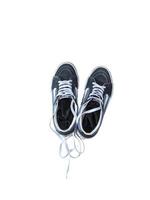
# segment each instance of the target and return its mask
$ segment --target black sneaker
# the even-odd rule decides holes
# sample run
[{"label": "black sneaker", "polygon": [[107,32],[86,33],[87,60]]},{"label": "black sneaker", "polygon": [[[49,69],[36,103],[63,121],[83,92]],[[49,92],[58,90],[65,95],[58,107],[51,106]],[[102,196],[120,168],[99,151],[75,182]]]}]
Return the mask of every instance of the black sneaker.
[{"label": "black sneaker", "polygon": [[90,138],[96,135],[101,125],[103,118],[105,112],[110,98],[112,93],[112,81],[111,76],[107,69],[103,67],[98,67],[98,68],[94,70],[94,71],[88,79],[87,84],[85,90],[84,96],[82,100],[81,106],[78,118],[78,128],[79,132],[82,136],[86,138]]},{"label": "black sneaker", "polygon": [[53,111],[53,120],[56,131],[58,133],[65,136],[73,132],[75,128],[76,124],[77,114],[78,109],[77,102],[78,80],[78,77],[74,65],[70,63],[63,63],[58,69],[55,74],[53,78],[52,85],[52,91]]}]

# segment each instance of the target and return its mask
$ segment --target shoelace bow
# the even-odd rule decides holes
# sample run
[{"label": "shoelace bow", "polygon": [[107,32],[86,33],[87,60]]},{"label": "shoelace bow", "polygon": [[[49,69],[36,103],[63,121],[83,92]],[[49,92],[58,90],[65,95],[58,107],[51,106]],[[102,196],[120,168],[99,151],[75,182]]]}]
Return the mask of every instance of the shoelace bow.
[{"label": "shoelace bow", "polygon": [[[51,130],[56,133],[61,140],[61,143],[59,149],[59,154],[62,159],[68,158],[68,164],[66,172],[66,178],[67,178],[70,166],[70,158],[78,158],[84,151],[84,145],[83,141],[77,133],[77,128],[75,128],[75,131],[71,134],[68,135],[70,136],[63,136],[58,133],[53,127],[52,129],[52,123],[51,125],[52,120],[51,119],[50,126]],[[58,99],[62,97],[64,98],[67,97],[71,97],[72,100],[70,106],[73,115],[73,117],[74,115],[72,124],[73,123],[77,124],[77,106],[75,101],[75,97],[72,91],[72,80],[67,80],[63,81],[58,81],[59,87],[58,93],[56,97],[55,105],[55,109],[52,117],[53,119],[57,111]],[[74,147],[70,147],[69,142],[74,145],[72,146]],[[72,141],[72,142],[69,141],[73,140]]]}]

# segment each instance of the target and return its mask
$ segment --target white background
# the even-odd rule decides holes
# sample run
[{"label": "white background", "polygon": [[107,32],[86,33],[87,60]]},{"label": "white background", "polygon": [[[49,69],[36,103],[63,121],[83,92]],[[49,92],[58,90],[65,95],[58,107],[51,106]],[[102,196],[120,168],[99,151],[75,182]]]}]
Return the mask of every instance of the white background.
[{"label": "white background", "polygon": [[[150,8],[148,0],[74,0],[29,0],[19,1],[0,0],[0,7],[0,200],[49,200],[56,199],[74,200],[78,199],[111,200],[150,200],[150,124],[149,120],[150,114],[150,97],[149,93],[150,81]],[[82,97],[86,79],[94,67],[101,65],[107,66],[112,73],[114,84],[114,92],[101,128],[97,136],[89,140],[85,140],[86,151],[80,158],[72,161],[68,181],[65,180],[65,174],[66,162],[60,159],[58,155],[58,147],[60,142],[56,135],[49,128],[49,123],[51,116],[51,94],[50,90],[52,77],[58,65],[66,60],[75,63],[80,78],[79,101]]]}]

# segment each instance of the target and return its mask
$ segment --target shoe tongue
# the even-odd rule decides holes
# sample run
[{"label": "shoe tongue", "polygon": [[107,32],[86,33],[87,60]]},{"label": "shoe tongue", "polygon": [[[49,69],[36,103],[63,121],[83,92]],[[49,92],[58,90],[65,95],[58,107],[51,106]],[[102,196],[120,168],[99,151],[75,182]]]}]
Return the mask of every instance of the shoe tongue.
[{"label": "shoe tongue", "polygon": [[69,104],[70,105],[72,100],[69,95],[67,98],[67,94],[65,97],[63,96],[60,97],[59,100],[64,102],[60,104],[60,108],[63,118],[67,119],[69,115],[70,109],[68,109],[67,105]]},{"label": "shoe tongue", "polygon": [[98,123],[100,115],[101,115],[101,110],[96,108],[99,108],[100,106],[99,102],[95,101],[95,99],[91,99],[88,103],[86,107],[85,112],[87,111],[87,112],[83,117],[83,123],[82,125],[85,132],[87,132],[91,133],[96,127]]},{"label": "shoe tongue", "polygon": [[100,105],[99,100],[97,98],[92,98],[94,99],[91,99],[90,103],[92,107],[93,105],[93,108],[101,106]]},{"label": "shoe tongue", "polygon": [[64,109],[64,105],[62,103],[60,107],[61,113],[63,118],[61,119],[67,119],[69,115],[70,109],[66,109],[68,108]]},{"label": "shoe tongue", "polygon": [[92,110],[100,106],[100,104],[98,100],[98,99],[93,98],[93,99],[90,100],[86,106],[86,110]]},{"label": "shoe tongue", "polygon": [[99,98],[98,98],[94,96],[92,98],[91,96],[90,102],[93,102],[93,104],[97,103],[96,104],[98,103],[98,105],[100,101]]},{"label": "shoe tongue", "polygon": [[59,100],[66,99],[70,99],[71,100],[72,99],[70,95],[64,95],[66,96],[61,95],[63,96],[59,96]]}]

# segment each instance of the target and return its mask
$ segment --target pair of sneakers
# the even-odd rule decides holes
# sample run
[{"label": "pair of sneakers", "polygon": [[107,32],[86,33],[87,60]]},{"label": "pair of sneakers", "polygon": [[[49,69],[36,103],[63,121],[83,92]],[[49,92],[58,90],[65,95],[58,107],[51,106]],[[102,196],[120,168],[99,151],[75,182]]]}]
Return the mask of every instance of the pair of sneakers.
[{"label": "pair of sneakers", "polygon": [[[112,81],[110,73],[106,68],[102,67],[97,67],[92,73],[89,77],[86,84],[85,90],[80,108],[78,108],[78,78],[77,71],[75,67],[72,63],[65,63],[60,65],[57,70],[53,78],[52,83],[52,91],[53,113],[54,131],[60,136],[63,141],[60,146],[60,153],[64,143],[67,153],[63,157],[71,156],[71,152],[75,149],[78,157],[82,153],[81,148],[81,141],[85,138],[90,138],[94,137],[97,133],[101,125],[106,109],[112,93]],[[78,144],[74,141],[74,148],[70,149],[66,140],[72,136],[77,139],[78,137]]]}]

